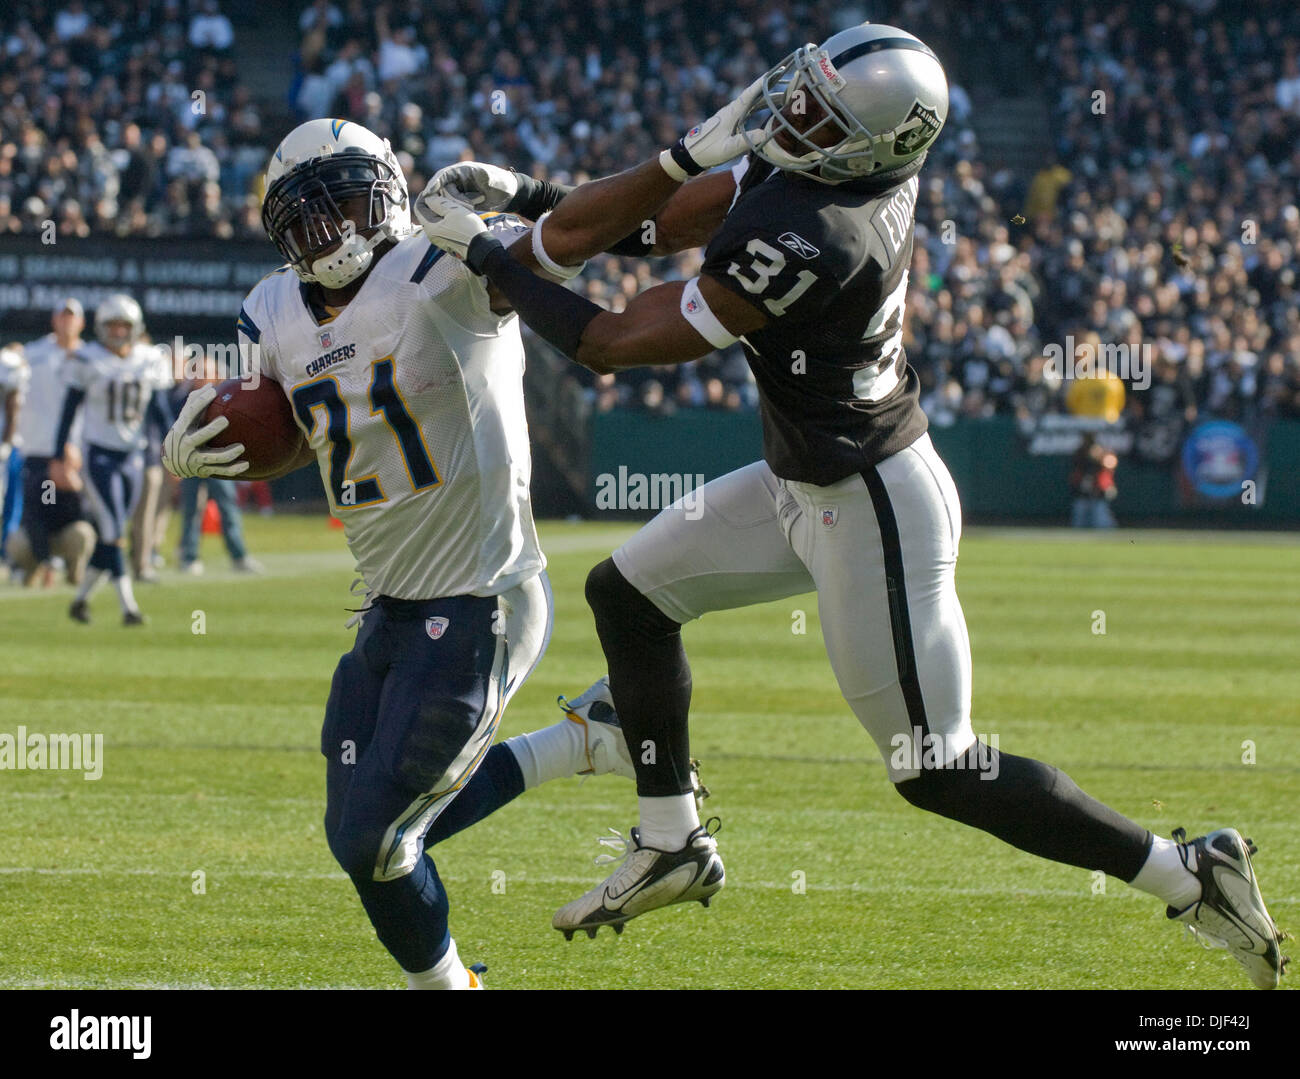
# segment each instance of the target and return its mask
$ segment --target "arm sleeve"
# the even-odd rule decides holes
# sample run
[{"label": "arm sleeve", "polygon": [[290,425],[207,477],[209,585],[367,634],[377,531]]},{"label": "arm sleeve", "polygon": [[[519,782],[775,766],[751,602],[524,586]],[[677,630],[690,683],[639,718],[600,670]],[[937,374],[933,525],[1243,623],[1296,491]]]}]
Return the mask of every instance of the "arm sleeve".
[{"label": "arm sleeve", "polygon": [[158,435],[160,441],[175,421],[175,417],[172,412],[168,390],[161,388],[156,388],[153,392],[146,410],[146,423],[152,427]]},{"label": "arm sleeve", "polygon": [[54,445],[54,454],[57,458],[62,455],[66,446],[77,411],[85,397],[86,389],[73,385],[68,387],[65,395]]},{"label": "arm sleeve", "polygon": [[482,274],[506,297],[521,320],[570,359],[576,359],[579,343],[588,324],[603,311],[600,307],[564,286],[535,275],[510,255],[494,235],[486,233],[475,237],[470,243],[465,264],[475,273]]}]

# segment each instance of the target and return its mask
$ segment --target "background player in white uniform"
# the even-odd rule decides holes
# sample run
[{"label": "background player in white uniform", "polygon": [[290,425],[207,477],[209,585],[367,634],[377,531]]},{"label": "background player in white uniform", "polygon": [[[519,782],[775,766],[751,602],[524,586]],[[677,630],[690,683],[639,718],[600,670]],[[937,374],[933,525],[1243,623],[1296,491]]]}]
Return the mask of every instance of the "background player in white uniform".
[{"label": "background player in white uniform", "polygon": [[[56,440],[66,389],[64,366],[83,345],[84,313],[81,303],[71,296],[58,304],[52,314],[52,332],[25,346],[24,353],[30,375],[20,416],[17,443],[22,452],[23,509],[20,528],[9,544],[19,543],[20,551],[9,556],[34,570],[56,554],[64,560],[72,583],[78,583],[94,544],[94,531],[82,518],[82,412],[78,412],[68,436],[72,459],[59,458]],[[51,499],[46,482],[53,481],[55,494]]]},{"label": "background player in white uniform", "polygon": [[[530,459],[522,391],[523,353],[517,322],[474,275],[411,229],[405,180],[387,141],[348,121],[321,119],[303,124],[283,140],[268,169],[263,225],[291,264],[263,279],[248,296],[237,321],[240,344],[260,354],[261,371],[281,385],[303,430],[368,591],[354,647],[337,664],[320,743],[327,763],[326,833],[331,850],[354,884],[379,938],[401,967],[411,988],[475,988],[481,983],[461,962],[448,928],[449,901],[427,848],[468,826],[541,781],[581,772],[634,773],[619,729],[590,717],[589,701],[575,701],[556,725],[491,746],[504,706],[541,658],[550,630],[550,596],[529,503]],[[201,448],[227,421],[195,426],[216,391],[211,387],[192,392],[164,444],[164,464],[179,477],[236,476],[248,468],[239,445],[215,451]],[[525,229],[515,219],[496,215],[490,226],[508,239]]]},{"label": "background player in white uniform", "polygon": [[[682,623],[711,611],[816,590],[828,655],[843,695],[881,751],[899,793],[912,804],[979,828],[1038,856],[1109,873],[1165,900],[1169,914],[1232,952],[1258,987],[1272,988],[1283,970],[1279,933],[1264,907],[1251,865],[1249,841],[1230,828],[1196,839],[1158,837],[1085,794],[1058,769],[985,746],[970,729],[970,648],[953,578],[962,521],[954,484],[930,443],[901,340],[918,171],[947,114],[947,81],[933,52],[906,31],[865,23],[797,51],[655,160],[569,193],[534,231],[531,261],[501,247],[452,191],[485,205],[510,204],[521,181],[490,166],[470,164],[443,170],[416,206],[427,235],[499,287],[527,323],[566,354],[599,372],[691,360],[742,339],[760,391],[765,459],[697,491],[704,514],[669,508],[589,576],[586,587],[607,661],[612,694],[629,744],[655,743],[656,761],[636,760],[641,823],[628,858],[611,878],[557,913],[554,924],[569,935],[684,900],[707,900],[725,882],[716,842],[699,824],[686,780],[690,671],[679,636]],[[525,265],[573,265],[663,211],[656,251],[708,243],[699,277],[649,289],[616,315],[529,273]],[[747,151],[742,167],[681,188],[679,182]]]},{"label": "background player in white uniform", "polygon": [[84,430],[87,482],[86,489],[93,510],[98,538],[89,566],[69,613],[77,621],[90,622],[89,599],[106,574],[112,578],[122,610],[124,626],[143,625],[144,619],[137,606],[125,562],[124,541],[141,490],[143,430],[150,421],[165,429],[171,422],[170,409],[159,383],[158,349],[139,340],[145,327],[139,303],[122,293],[104,299],[94,314],[97,342],[84,346],[63,367],[66,392],[55,441],[57,456],[65,456],[77,414],[84,404]]}]

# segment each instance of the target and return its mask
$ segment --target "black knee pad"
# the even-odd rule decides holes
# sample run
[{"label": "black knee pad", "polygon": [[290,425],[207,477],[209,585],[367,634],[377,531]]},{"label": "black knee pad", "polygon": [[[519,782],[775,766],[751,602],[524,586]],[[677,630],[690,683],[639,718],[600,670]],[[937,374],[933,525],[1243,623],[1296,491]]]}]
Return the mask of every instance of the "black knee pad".
[{"label": "black knee pad", "polygon": [[979,792],[971,789],[972,781],[979,783],[978,775],[963,771],[939,769],[923,770],[918,776],[895,784],[895,788],[904,799],[917,808],[951,817],[972,795],[978,796]]},{"label": "black knee pad", "polygon": [[329,848],[336,861],[348,876],[358,881],[372,880],[384,834],[370,829],[343,829],[327,830],[326,838]]},{"label": "black knee pad", "polygon": [[925,769],[917,777],[895,784],[898,793],[911,804],[922,809],[960,820],[978,814],[978,807],[992,804],[1031,806],[1052,793],[1063,776],[1056,768],[1036,760],[1005,754],[982,743],[970,749],[950,767]]},{"label": "black knee pad", "polygon": [[654,638],[658,638],[678,633],[682,626],[665,615],[624,577],[611,557],[593,567],[586,580],[585,595],[599,627],[608,626]]}]

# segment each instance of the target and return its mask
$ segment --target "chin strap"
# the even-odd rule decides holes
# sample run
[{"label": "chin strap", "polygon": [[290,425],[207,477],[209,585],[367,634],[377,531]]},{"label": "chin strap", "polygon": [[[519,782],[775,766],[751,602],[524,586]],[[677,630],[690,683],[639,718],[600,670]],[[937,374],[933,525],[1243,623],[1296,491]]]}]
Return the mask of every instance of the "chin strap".
[{"label": "chin strap", "polygon": [[[329,289],[340,289],[351,283],[367,269],[371,261],[370,257],[375,248],[390,240],[398,242],[415,229],[399,234],[388,223],[378,227],[368,240],[361,240],[361,247],[355,246],[355,241],[359,239],[355,234],[352,238],[353,246],[349,249],[347,243],[331,255],[317,260],[312,265],[310,279]],[[350,263],[354,270],[344,278],[331,275],[329,267],[334,265],[341,270]]]}]

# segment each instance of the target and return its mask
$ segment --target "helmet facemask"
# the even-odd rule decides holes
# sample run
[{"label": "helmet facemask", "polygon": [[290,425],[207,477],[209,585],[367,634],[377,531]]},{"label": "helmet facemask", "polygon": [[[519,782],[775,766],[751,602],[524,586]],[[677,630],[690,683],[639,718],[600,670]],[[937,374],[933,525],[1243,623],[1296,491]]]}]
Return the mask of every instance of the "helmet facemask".
[{"label": "helmet facemask", "polygon": [[[389,238],[395,239],[391,208],[402,206],[406,197],[403,183],[386,162],[361,152],[346,150],[305,161],[278,179],[266,193],[261,223],[281,254],[303,280],[316,281],[330,289],[342,288],[369,269],[374,248]],[[364,198],[366,206],[365,223],[349,219],[340,208],[345,202]]]},{"label": "helmet facemask", "polygon": [[[860,122],[838,106],[833,78],[840,78],[827,61],[825,50],[808,43],[767,72],[760,97],[737,125],[737,133],[745,133],[749,149],[760,158],[784,170],[811,174],[811,178],[833,183],[867,176],[876,169],[873,146],[879,140]],[[800,130],[785,113],[788,105],[793,116],[812,113],[814,104],[822,116]],[[749,134],[752,117],[765,110],[771,114],[756,136]],[[827,146],[820,146],[814,136],[828,131],[837,137]],[[788,151],[776,141],[779,134],[794,143],[800,152]]]}]

